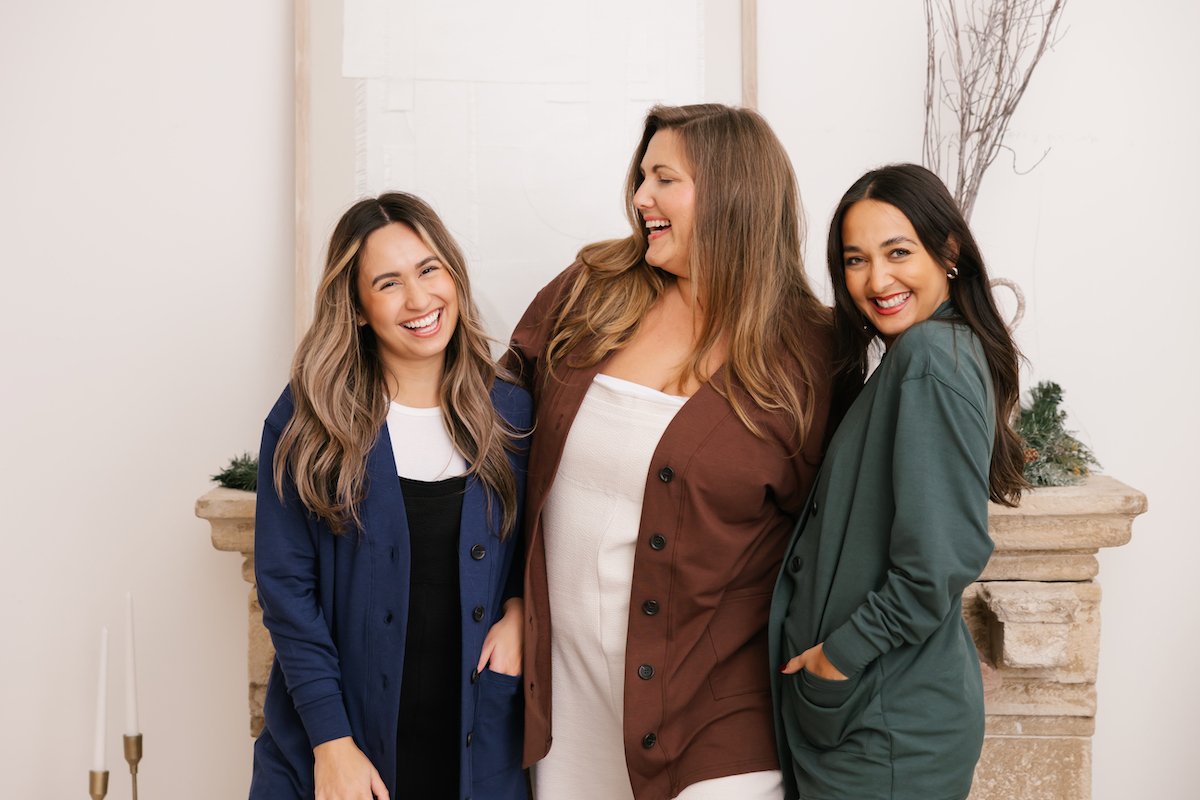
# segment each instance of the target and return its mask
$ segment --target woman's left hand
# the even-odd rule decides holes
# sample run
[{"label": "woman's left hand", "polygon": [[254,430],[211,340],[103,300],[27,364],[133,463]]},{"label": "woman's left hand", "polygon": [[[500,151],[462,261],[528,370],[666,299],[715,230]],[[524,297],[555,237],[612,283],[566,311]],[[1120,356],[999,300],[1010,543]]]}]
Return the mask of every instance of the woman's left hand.
[{"label": "woman's left hand", "polygon": [[849,679],[835,667],[823,653],[823,643],[820,643],[790,660],[780,667],[780,673],[785,674],[793,674],[798,672],[802,669],[822,679],[839,681]]},{"label": "woman's left hand", "polygon": [[503,675],[516,676],[522,674],[523,645],[524,628],[523,623],[524,607],[522,598],[514,597],[505,602],[503,617],[493,625],[487,633],[476,669],[481,673],[486,668]]}]

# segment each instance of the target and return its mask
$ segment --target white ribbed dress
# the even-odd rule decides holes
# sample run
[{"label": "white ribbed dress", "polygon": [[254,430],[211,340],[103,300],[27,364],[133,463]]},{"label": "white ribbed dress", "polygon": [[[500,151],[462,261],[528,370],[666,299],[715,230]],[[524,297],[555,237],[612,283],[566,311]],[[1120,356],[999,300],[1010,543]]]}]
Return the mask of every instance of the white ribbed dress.
[{"label": "white ribbed dress", "polygon": [[[553,743],[548,755],[534,767],[536,800],[632,800],[622,735],[625,652],[633,567],[646,478],[653,454],[664,431],[688,398],[664,394],[644,386],[601,374],[596,376],[585,397],[566,440],[557,476],[542,513],[551,614]],[[728,776],[691,785],[678,796],[683,800],[781,800],[782,790],[779,771]]]}]

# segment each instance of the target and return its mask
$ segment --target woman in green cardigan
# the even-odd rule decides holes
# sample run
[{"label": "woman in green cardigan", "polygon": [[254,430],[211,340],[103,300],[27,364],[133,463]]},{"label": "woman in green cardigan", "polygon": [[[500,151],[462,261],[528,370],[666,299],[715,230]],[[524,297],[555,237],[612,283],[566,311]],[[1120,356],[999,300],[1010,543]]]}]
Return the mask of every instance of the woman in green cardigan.
[{"label": "woman in green cardigan", "polygon": [[[916,165],[893,165],[864,174],[848,191],[835,212],[828,240],[828,263],[835,296],[835,366],[843,416],[786,554],[773,599],[769,631],[773,663],[782,665],[773,680],[778,746],[789,800],[958,800],[968,795],[983,739],[983,695],[977,653],[962,616],[961,593],[982,571],[993,549],[988,533],[988,499],[1014,506],[1024,486],[1022,448],[1008,421],[1018,398],[1018,351],[996,308],[978,246],[951,196],[936,175]],[[878,368],[867,378],[867,349],[877,336],[887,350]]]}]

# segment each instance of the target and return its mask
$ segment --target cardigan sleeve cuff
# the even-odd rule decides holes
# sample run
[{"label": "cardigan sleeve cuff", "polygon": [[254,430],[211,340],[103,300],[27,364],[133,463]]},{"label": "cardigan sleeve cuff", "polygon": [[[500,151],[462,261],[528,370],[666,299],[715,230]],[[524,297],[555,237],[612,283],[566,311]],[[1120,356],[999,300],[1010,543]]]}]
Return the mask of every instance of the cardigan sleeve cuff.
[{"label": "cardigan sleeve cuff", "polygon": [[318,745],[331,740],[353,735],[341,692],[337,690],[335,694],[327,695],[311,702],[296,706],[297,711],[305,728],[310,744],[314,748]]},{"label": "cardigan sleeve cuff", "polygon": [[825,656],[839,672],[848,677],[854,677],[881,654],[877,647],[865,636],[855,628],[853,618],[831,633],[826,639],[823,645],[823,652]]}]

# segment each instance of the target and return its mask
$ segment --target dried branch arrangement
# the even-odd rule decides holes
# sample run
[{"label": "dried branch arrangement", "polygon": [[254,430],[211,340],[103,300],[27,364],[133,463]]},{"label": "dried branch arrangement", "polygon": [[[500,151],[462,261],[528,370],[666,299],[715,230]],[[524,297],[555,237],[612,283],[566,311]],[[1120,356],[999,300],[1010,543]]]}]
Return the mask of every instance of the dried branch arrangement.
[{"label": "dried branch arrangement", "polygon": [[[924,0],[928,46],[923,155],[926,166],[944,179],[969,221],[983,176],[1004,147],[1005,133],[1034,71],[1047,49],[1056,42],[1058,25],[1066,0]],[[947,117],[953,121],[953,129],[944,130],[941,122]]]}]

